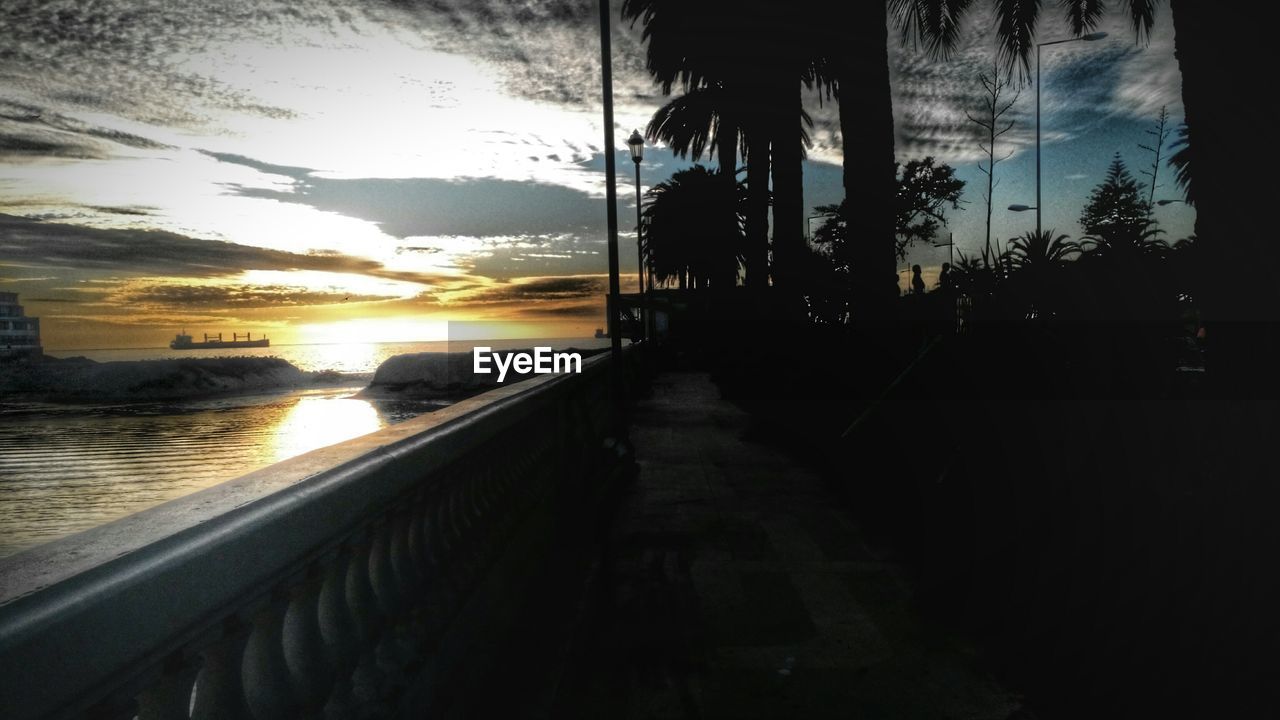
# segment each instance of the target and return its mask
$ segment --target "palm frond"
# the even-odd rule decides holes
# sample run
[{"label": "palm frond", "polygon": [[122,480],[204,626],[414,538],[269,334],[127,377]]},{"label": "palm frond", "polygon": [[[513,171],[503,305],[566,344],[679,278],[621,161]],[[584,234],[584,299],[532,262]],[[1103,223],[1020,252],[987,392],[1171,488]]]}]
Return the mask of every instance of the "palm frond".
[{"label": "palm frond", "polygon": [[1126,0],[1125,3],[1128,7],[1129,14],[1137,41],[1144,44],[1149,43],[1151,30],[1154,24],[1154,18],[1156,10],[1159,4],[1159,0]]},{"label": "palm frond", "polygon": [[1041,6],[1041,0],[995,0],[997,20],[997,36],[1000,57],[1011,70],[1018,66],[1022,78],[1028,77],[1031,71],[1030,57],[1034,47],[1036,32]]},{"label": "palm frond", "polygon": [[666,143],[677,156],[697,160],[710,150],[714,142],[719,121],[719,109],[724,94],[713,88],[698,88],[673,99],[656,111],[646,127],[645,136],[649,141]]},{"label": "palm frond", "polygon": [[1184,122],[1178,130],[1178,137],[1171,145],[1175,150],[1167,162],[1175,168],[1175,182],[1183,192],[1185,201],[1189,205],[1195,206],[1196,197],[1194,191],[1192,153],[1192,145],[1188,126]]},{"label": "palm frond", "polygon": [[1079,36],[1091,31],[1095,28],[1100,20],[1105,9],[1105,0],[1059,0],[1059,5],[1065,9],[1068,21],[1073,35]]},{"label": "palm frond", "polygon": [[973,0],[890,0],[888,12],[900,29],[902,43],[916,48],[923,47],[935,58],[947,59],[959,43],[961,23],[964,13],[973,5]]}]

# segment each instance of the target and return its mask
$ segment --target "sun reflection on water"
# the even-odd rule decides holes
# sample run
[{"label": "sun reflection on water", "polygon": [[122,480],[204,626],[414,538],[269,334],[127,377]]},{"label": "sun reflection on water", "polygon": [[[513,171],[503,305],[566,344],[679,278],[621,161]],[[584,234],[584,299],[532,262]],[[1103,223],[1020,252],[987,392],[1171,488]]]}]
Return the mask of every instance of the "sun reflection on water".
[{"label": "sun reflection on water", "polygon": [[373,405],[366,401],[349,397],[306,396],[301,398],[280,420],[273,433],[270,462],[278,462],[317,449],[367,434],[383,428],[384,424]]}]

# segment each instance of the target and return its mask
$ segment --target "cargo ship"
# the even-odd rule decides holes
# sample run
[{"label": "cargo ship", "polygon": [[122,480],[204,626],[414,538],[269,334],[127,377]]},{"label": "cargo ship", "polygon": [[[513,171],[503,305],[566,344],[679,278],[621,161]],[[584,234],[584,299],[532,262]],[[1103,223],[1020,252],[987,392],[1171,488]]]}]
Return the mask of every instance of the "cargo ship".
[{"label": "cargo ship", "polygon": [[224,340],[221,333],[214,335],[204,334],[203,342],[196,342],[191,335],[186,334],[185,330],[174,338],[169,344],[170,348],[175,350],[198,349],[245,348],[269,347],[269,339],[264,336],[254,340],[249,333],[243,334],[233,333],[233,339],[229,341]]}]

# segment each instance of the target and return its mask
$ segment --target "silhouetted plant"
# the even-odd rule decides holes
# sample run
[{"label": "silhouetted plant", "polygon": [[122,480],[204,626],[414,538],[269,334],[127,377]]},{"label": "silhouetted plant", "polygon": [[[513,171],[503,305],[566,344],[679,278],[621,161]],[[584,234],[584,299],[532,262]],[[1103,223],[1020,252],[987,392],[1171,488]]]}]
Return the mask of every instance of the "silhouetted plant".
[{"label": "silhouetted plant", "polygon": [[1086,255],[1092,260],[1103,258],[1120,262],[1135,262],[1145,259],[1161,259],[1170,251],[1169,243],[1157,237],[1165,232],[1156,226],[1152,219],[1145,218],[1136,222],[1106,225],[1097,228],[1094,234],[1082,239],[1081,247]]},{"label": "silhouetted plant", "polygon": [[957,260],[953,270],[956,286],[960,293],[971,298],[977,307],[988,307],[1000,296],[1002,288],[1012,274],[1013,262],[1009,251],[1000,249],[999,240],[985,244],[977,256],[967,256],[962,252],[957,251]]},{"label": "silhouetted plant", "polygon": [[983,137],[979,142],[979,148],[986,157],[986,165],[979,163],[978,168],[986,177],[986,189],[982,197],[986,207],[984,242],[990,242],[994,190],[999,183],[995,176],[996,164],[1008,159],[1013,154],[1012,150],[1002,157],[997,157],[996,142],[1013,128],[1014,120],[1003,120],[1004,116],[1010,111],[1020,96],[1020,91],[1015,90],[1011,99],[1006,96],[1012,84],[1012,79],[1007,72],[1002,71],[997,61],[993,59],[991,73],[980,73],[979,80],[984,90],[981,111],[978,116],[965,112],[968,119],[982,128]]},{"label": "silhouetted plant", "polygon": [[1013,268],[1021,272],[1036,272],[1061,269],[1066,263],[1081,252],[1080,244],[1072,241],[1064,234],[1054,236],[1055,230],[1048,230],[1038,233],[1031,231],[1015,239],[1009,245],[1010,261]]},{"label": "silhouetted plant", "polygon": [[1088,235],[1123,234],[1148,222],[1151,212],[1151,205],[1143,199],[1140,186],[1128,171],[1120,155],[1116,153],[1108,170],[1105,180],[1093,190],[1079,220],[1080,224]]},{"label": "silhouetted plant", "polygon": [[[907,247],[918,241],[930,241],[935,238],[938,230],[946,221],[946,208],[959,208],[965,182],[955,177],[955,169],[944,163],[936,163],[932,156],[919,160],[911,160],[904,166],[897,166],[896,206],[895,225],[897,238],[896,251],[899,258],[904,258]],[[819,206],[814,210],[824,219],[814,232],[813,241],[828,248],[833,261],[848,269],[854,264],[853,243],[871,242],[869,238],[854,238],[850,236],[851,228],[856,226],[854,214],[866,210],[861,203],[855,209],[846,201],[840,204]]]},{"label": "silhouetted plant", "polygon": [[902,167],[894,166],[897,179],[895,228],[896,236],[896,251],[899,258],[905,258],[907,248],[918,241],[928,242],[934,239],[938,230],[946,221],[946,208],[959,209],[965,181],[955,177],[955,169],[944,163],[935,164],[934,157],[927,157],[922,160],[912,160]]},{"label": "silhouetted plant", "polygon": [[1080,255],[1082,247],[1064,234],[1055,235],[1054,230],[1039,232],[1031,231],[1011,241],[1008,252],[1012,300],[1020,306],[1016,310],[1024,319],[1046,322],[1058,316],[1066,300],[1065,271],[1071,259]]},{"label": "silhouetted plant", "polygon": [[1140,148],[1153,154],[1151,169],[1140,172],[1150,179],[1147,201],[1148,207],[1152,206],[1155,201],[1155,191],[1159,187],[1158,178],[1165,145],[1168,139],[1170,131],[1168,124],[1169,115],[1166,107],[1162,106],[1155,128],[1144,131],[1154,138],[1151,145],[1139,144]]},{"label": "silhouetted plant", "polygon": [[675,281],[680,288],[726,288],[735,285],[742,254],[744,220],[741,213],[744,191],[740,186],[728,189],[716,174],[699,164],[689,169],[677,172],[667,181],[658,184],[645,193],[646,201],[642,210],[642,222],[655,277],[662,282]]},{"label": "silhouetted plant", "polygon": [[1192,153],[1192,148],[1188,126],[1184,122],[1178,130],[1178,137],[1170,147],[1175,149],[1168,161],[1175,169],[1175,179],[1178,186],[1183,191],[1185,203],[1194,206],[1196,201],[1196,195],[1194,191]]},{"label": "silhouetted plant", "polygon": [[1165,260],[1170,251],[1169,245],[1158,236],[1163,233],[1150,218],[1131,225],[1104,226],[1098,234],[1082,239],[1084,252],[1080,258],[1081,288],[1081,306],[1092,307],[1084,321],[1104,323],[1169,324],[1176,315],[1177,292],[1171,286],[1168,266]]}]

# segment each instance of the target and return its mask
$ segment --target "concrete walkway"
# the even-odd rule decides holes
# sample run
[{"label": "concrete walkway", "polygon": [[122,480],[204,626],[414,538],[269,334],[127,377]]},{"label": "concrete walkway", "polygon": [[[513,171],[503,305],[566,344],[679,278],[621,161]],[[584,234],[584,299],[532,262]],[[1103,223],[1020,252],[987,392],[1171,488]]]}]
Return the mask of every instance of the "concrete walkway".
[{"label": "concrete walkway", "polygon": [[624,493],[600,577],[594,610],[579,629],[580,642],[560,683],[553,716],[584,718],[1028,718],[1017,700],[980,671],[976,657],[957,643],[925,628],[909,607],[909,592],[892,566],[869,553],[852,521],[816,474],[801,468],[781,450],[748,439],[749,416],[725,401],[704,373],[667,373],[655,380],[652,395],[638,405],[632,432],[640,467],[637,480]]}]

